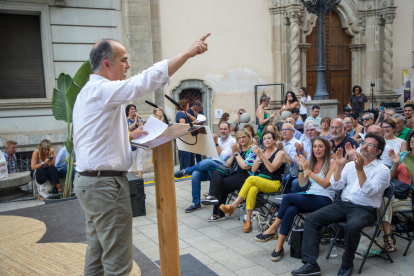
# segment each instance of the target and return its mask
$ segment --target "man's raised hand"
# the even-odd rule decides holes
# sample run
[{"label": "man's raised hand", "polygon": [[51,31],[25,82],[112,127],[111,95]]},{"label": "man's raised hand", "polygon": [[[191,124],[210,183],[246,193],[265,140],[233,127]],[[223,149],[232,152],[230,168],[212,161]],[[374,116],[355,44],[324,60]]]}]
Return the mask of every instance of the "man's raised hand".
[{"label": "man's raised hand", "polygon": [[336,158],[336,162],[338,165],[339,166],[343,166],[347,163],[347,159],[343,156],[343,150],[342,148],[338,148],[336,152],[337,156]]},{"label": "man's raised hand", "polygon": [[188,50],[190,57],[193,57],[199,54],[201,54],[208,50],[208,45],[205,41],[207,37],[211,35],[211,33],[209,33],[205,35],[198,40],[194,42]]}]

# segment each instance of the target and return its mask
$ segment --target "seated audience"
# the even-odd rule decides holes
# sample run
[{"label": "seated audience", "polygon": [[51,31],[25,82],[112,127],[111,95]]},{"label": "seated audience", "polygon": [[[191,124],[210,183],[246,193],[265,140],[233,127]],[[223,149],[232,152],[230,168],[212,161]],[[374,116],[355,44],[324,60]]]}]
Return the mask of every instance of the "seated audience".
[{"label": "seated audience", "polygon": [[[295,143],[296,151],[296,152],[301,154],[302,155],[308,160],[310,160],[312,149],[312,142],[316,137],[320,135],[321,129],[317,124],[312,121],[307,121],[305,124],[306,135],[305,136],[300,142]],[[292,180],[292,184],[291,189],[293,193],[303,192],[307,190],[309,188],[310,182],[310,181],[305,185],[300,186],[299,181],[299,180],[300,179],[296,178]]]},{"label": "seated audience", "polygon": [[243,113],[245,113],[247,112],[243,109],[239,109],[237,115],[238,115],[237,119],[234,119],[231,125],[231,131],[237,132],[239,129],[240,122],[240,118]]},{"label": "seated audience", "polygon": [[404,139],[400,138],[397,138],[394,133],[396,129],[397,125],[397,124],[394,119],[385,119],[382,123],[382,129],[384,134],[384,138],[385,140],[387,145],[391,147],[395,152],[396,153],[403,152],[407,150],[407,143]]},{"label": "seated audience", "polygon": [[343,120],[339,118],[335,118],[337,119],[332,120],[330,128],[331,132],[331,137],[333,138],[329,141],[332,143],[333,149],[332,147],[333,152],[337,152],[338,148],[342,148],[344,156],[345,156],[345,146],[348,142],[352,145],[351,146],[356,148],[359,146],[357,142],[353,139],[346,135],[345,129],[345,125]]},{"label": "seated audience", "polygon": [[[396,241],[391,231],[391,223],[393,215],[393,212],[399,211],[410,210],[412,209],[412,203],[411,198],[408,193],[406,199],[400,199],[393,197],[387,210],[382,223],[382,227],[384,232],[384,236],[383,237],[385,245],[385,250],[389,253],[396,252],[397,250],[395,247]],[[391,179],[396,179],[408,185],[411,185],[411,178],[404,163],[403,164],[404,159],[408,153],[414,154],[414,137],[413,133],[410,137],[410,142],[408,146],[408,151],[396,153],[391,148],[389,155],[393,163],[393,166],[391,170]],[[403,227],[407,230],[414,231],[414,220],[410,221]],[[383,198],[383,202],[379,210],[379,214],[382,214],[384,206],[388,200],[388,198]]]},{"label": "seated audience", "polygon": [[385,140],[381,136],[371,133],[367,133],[364,141],[361,146],[361,154],[355,153],[353,162],[348,162],[342,153],[343,149],[339,147],[336,159],[337,166],[330,180],[331,185],[334,190],[342,190],[341,199],[308,215],[305,222],[302,251],[304,265],[298,270],[292,271],[291,275],[321,275],[321,270],[317,262],[319,255],[319,230],[324,227],[337,222],[346,222],[346,229],[344,234],[345,240],[345,249],[342,258],[342,263],[337,275],[351,275],[354,266],[353,262],[358,245],[360,241],[362,229],[373,225],[376,221],[376,209],[380,207],[385,189],[389,186],[390,176],[389,169],[379,161],[385,146]]},{"label": "seated audience", "polygon": [[320,109],[321,108],[317,105],[315,105],[312,107],[311,116],[307,118],[305,122],[309,120],[312,120],[313,121],[320,126],[321,126],[321,119],[322,118],[318,117]]},{"label": "seated audience", "polygon": [[265,108],[269,105],[270,99],[270,97],[264,92],[263,92],[260,98],[258,108],[256,112],[256,116],[259,122],[258,125],[257,132],[259,139],[260,145],[262,145],[262,134],[266,128],[267,124],[272,123],[273,118],[276,116],[276,113],[274,114],[269,115],[269,114],[265,112]]},{"label": "seated audience", "polygon": [[295,121],[295,125],[302,125],[304,124],[302,119],[300,115],[299,109],[297,108],[293,108],[291,112],[292,113],[292,117],[293,117]]},{"label": "seated audience", "polygon": [[252,167],[252,172],[258,172],[260,176],[251,176],[246,180],[241,189],[238,196],[234,202],[228,205],[221,204],[220,209],[226,214],[230,216],[233,214],[239,204],[245,199],[246,201],[246,213],[247,217],[243,228],[244,232],[249,233],[251,230],[251,217],[256,201],[256,197],[258,193],[276,193],[280,187],[283,170],[282,165],[284,161],[284,157],[283,150],[280,150],[275,147],[275,136],[273,132],[263,132],[263,141],[265,148],[264,153],[259,147],[255,147],[255,152],[257,156]]},{"label": "seated audience", "polygon": [[[295,128],[295,121],[293,117],[287,117],[284,122],[287,123],[292,124]],[[294,132],[294,137],[299,140],[302,134],[301,132],[294,128]]]},{"label": "seated audience", "polygon": [[210,180],[209,195],[200,201],[204,205],[215,205],[213,209],[213,215],[207,219],[209,222],[225,219],[225,214],[219,208],[219,204],[225,204],[227,199],[228,194],[241,188],[248,177],[252,175],[251,168],[256,157],[256,156],[252,150],[253,143],[251,135],[247,129],[240,129],[236,134],[237,144],[231,144],[232,152],[232,156],[227,160],[226,165],[230,170],[235,170],[235,173],[232,173],[227,170],[220,167],[213,171]]},{"label": "seated audience", "polygon": [[[57,169],[59,178],[66,178],[68,165],[66,161],[65,162],[65,158],[66,160],[69,154],[65,146],[63,146],[56,156],[56,162],[55,166]],[[76,164],[74,158],[75,158],[74,153],[74,151],[73,150],[72,156],[72,160],[74,164],[72,168],[73,168],[72,173],[72,184],[76,173]]]},{"label": "seated audience", "polygon": [[276,143],[278,141],[283,141],[283,139],[277,127],[272,123],[271,123],[267,125],[265,131],[269,131],[274,133],[275,135],[275,139]]},{"label": "seated audience", "polygon": [[394,114],[392,117],[392,119],[394,119],[396,123],[395,131],[395,135],[398,139],[399,138],[406,140],[406,138],[408,138],[410,131],[410,129],[409,128],[405,126],[405,117],[400,114]]},{"label": "seated audience", "polygon": [[347,135],[352,138],[355,134],[355,129],[353,127],[354,123],[354,119],[351,117],[346,117],[342,120],[344,120],[346,131],[346,135]]},{"label": "seated audience", "polygon": [[[53,148],[51,142],[46,139],[39,142],[37,146],[36,150],[33,151],[31,159],[31,177],[36,180],[39,185],[46,183],[47,180],[49,180],[51,184],[55,186],[54,193],[58,192],[62,192],[59,180],[58,172],[55,166],[56,157],[56,153]],[[38,200],[44,200],[39,194],[38,195]]]},{"label": "seated audience", "polygon": [[331,118],[329,117],[323,117],[321,121],[321,129],[322,127],[321,133],[320,135],[325,138],[330,139],[330,130]]},{"label": "seated audience", "polygon": [[[353,138],[353,139],[359,143],[360,142],[364,140],[364,136],[367,128],[374,123],[374,114],[372,113],[366,113],[362,115],[362,119],[361,119],[363,124],[363,128],[361,132],[356,132]],[[362,136],[358,133],[362,133],[363,134]]]},{"label": "seated audience", "polygon": [[276,142],[276,146],[279,150],[283,151],[284,156],[284,160],[292,167],[296,165],[295,158],[296,153],[297,155],[295,143],[300,143],[300,141],[296,139],[293,135],[294,135],[294,129],[293,125],[288,123],[284,123],[282,126],[282,135],[283,141],[281,142]]},{"label": "seated audience", "polygon": [[243,129],[244,129],[248,130],[252,138],[252,141],[253,145],[257,145],[257,142],[255,138],[254,138],[256,134],[255,134],[253,126],[249,124],[245,124],[243,127]]},{"label": "seated audience", "polygon": [[[271,260],[276,262],[280,260],[284,254],[283,245],[285,240],[291,229],[294,219],[298,213],[305,212],[313,212],[332,203],[336,192],[330,186],[330,179],[336,167],[336,161],[331,160],[331,154],[329,142],[326,138],[320,137],[316,137],[313,141],[311,157],[309,163],[303,155],[296,155],[296,162],[299,166],[299,184],[303,187],[309,182],[311,183],[310,187],[305,194],[286,194],[283,198],[276,219],[270,227],[263,233],[256,236],[255,240],[259,242],[265,242],[278,239],[277,245],[271,255]],[[279,236],[277,231],[280,226]]]},{"label": "seated audience", "polygon": [[[180,170],[182,170],[186,168],[187,167],[191,167],[195,165],[195,154],[189,152],[178,150],[179,159],[180,165]],[[187,116],[186,117],[184,110],[180,108],[184,107],[185,111],[189,109],[189,103],[187,99],[183,99],[179,101],[180,107],[177,107],[178,112],[176,114],[176,123],[187,124],[189,123]],[[189,115],[191,120],[193,124],[197,122],[195,118],[193,116]]]},{"label": "seated audience", "polygon": [[8,140],[6,143],[6,150],[2,152],[6,159],[8,171],[8,173],[13,173],[18,172],[16,155],[15,155],[17,148],[17,142],[16,142],[12,140]]},{"label": "seated audience", "polygon": [[230,124],[227,122],[222,122],[219,126],[220,137],[213,133],[213,138],[215,142],[217,152],[221,158],[205,159],[195,165],[191,167],[187,167],[182,170],[178,171],[174,174],[176,178],[180,178],[187,175],[192,175],[191,182],[192,180],[192,205],[184,211],[188,213],[201,209],[200,199],[201,195],[201,181],[205,181],[210,180],[213,171],[218,167],[225,164],[228,159],[232,156],[232,153],[230,145],[236,143],[235,139],[230,135]]}]

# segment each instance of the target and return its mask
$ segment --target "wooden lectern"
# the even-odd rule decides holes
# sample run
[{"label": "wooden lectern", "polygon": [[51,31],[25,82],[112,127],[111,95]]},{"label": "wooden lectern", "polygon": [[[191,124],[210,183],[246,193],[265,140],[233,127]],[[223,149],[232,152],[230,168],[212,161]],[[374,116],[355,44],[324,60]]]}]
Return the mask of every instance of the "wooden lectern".
[{"label": "wooden lectern", "polygon": [[[155,180],[156,202],[160,259],[161,275],[180,275],[179,244],[178,238],[177,215],[173,156],[172,140],[178,138],[196,130],[197,129],[189,130],[190,126],[183,124],[173,124],[166,129],[159,137],[143,144],[139,144],[131,142],[132,145],[148,150],[153,149],[153,155]],[[203,126],[196,126],[199,131],[203,130]]]}]

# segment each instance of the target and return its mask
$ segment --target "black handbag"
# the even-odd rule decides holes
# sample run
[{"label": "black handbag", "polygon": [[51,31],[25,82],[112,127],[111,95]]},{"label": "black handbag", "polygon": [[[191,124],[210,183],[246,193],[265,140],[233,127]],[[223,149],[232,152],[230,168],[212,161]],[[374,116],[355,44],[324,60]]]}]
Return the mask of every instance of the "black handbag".
[{"label": "black handbag", "polygon": [[223,173],[229,176],[230,175],[234,174],[235,172],[236,171],[232,168],[227,167],[222,165],[221,165],[216,169]]},{"label": "black handbag", "polygon": [[407,199],[409,188],[410,190],[410,185],[407,185],[409,184],[403,182],[396,179],[392,179],[391,182],[394,184],[395,188],[394,192],[394,196],[399,199]]},{"label": "black handbag", "polygon": [[302,244],[304,229],[292,229],[291,235],[290,238],[290,256],[293,258],[302,259]]}]

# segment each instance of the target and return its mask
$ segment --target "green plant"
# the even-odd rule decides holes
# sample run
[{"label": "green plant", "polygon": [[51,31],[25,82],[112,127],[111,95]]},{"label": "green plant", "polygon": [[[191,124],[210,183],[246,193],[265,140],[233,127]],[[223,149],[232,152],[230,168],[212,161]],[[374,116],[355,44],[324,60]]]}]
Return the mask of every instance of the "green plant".
[{"label": "green plant", "polygon": [[72,184],[72,178],[73,164],[75,157],[73,150],[74,147],[73,142],[73,132],[72,115],[75,102],[78,94],[89,79],[89,77],[92,72],[89,60],[87,60],[79,68],[72,79],[68,74],[61,73],[57,81],[57,89],[54,87],[52,102],[52,111],[56,120],[67,122],[68,136],[64,144],[69,154],[66,160],[67,166],[67,172],[64,191],[63,198],[68,198],[71,196]]}]

